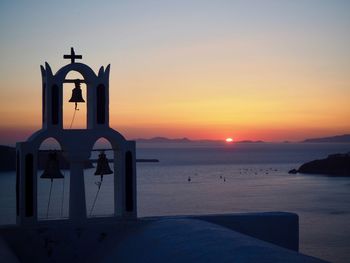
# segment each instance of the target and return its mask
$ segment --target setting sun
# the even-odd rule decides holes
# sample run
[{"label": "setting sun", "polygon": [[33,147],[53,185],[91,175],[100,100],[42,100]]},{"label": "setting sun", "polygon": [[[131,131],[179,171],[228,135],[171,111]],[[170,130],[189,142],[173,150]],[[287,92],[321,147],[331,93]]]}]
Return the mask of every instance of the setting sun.
[{"label": "setting sun", "polygon": [[233,141],[233,139],[231,138],[226,138],[225,142],[226,141],[228,143],[234,142]]}]

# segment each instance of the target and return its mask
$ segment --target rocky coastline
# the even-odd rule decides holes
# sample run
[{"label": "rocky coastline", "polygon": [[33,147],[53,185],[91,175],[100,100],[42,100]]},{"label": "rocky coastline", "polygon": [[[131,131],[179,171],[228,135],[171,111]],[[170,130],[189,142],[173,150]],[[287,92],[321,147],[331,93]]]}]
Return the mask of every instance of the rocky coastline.
[{"label": "rocky coastline", "polygon": [[293,169],[288,172],[291,174],[301,173],[306,174],[319,174],[331,176],[335,176],[350,177],[350,153],[339,153],[337,154],[333,154],[324,159],[314,160],[303,164],[297,169]]}]

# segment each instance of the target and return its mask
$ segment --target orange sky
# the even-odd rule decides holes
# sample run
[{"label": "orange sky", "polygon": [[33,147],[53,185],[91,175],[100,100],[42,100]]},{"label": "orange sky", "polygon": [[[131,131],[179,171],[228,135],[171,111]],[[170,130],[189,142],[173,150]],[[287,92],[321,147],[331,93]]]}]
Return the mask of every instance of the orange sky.
[{"label": "orange sky", "polygon": [[[92,22],[89,17],[94,16],[96,6],[90,3],[84,6],[84,16],[77,19],[77,13],[81,7],[73,4],[72,8],[65,12],[64,22],[60,16],[67,2],[62,1],[51,17],[45,14],[51,7],[43,5],[35,7],[24,4],[7,3],[0,6],[1,14],[0,32],[4,40],[1,47],[0,76],[0,143],[12,144],[17,140],[22,140],[41,126],[41,80],[39,65],[48,60],[54,72],[68,62],[62,59],[72,45],[83,56],[83,61],[96,71],[111,62],[110,92],[110,110],[111,126],[130,138],[161,136],[172,137],[188,137],[192,139],[224,139],[230,136],[237,140],[247,139],[272,141],[301,140],[305,138],[350,133],[350,38],[347,31],[350,25],[349,5],[341,1],[315,3],[317,2],[278,4],[274,0],[247,6],[243,1],[232,3],[225,1],[199,4],[195,1],[161,4],[149,3],[104,5]],[[69,123],[73,112],[73,105],[65,103],[65,124]],[[83,106],[73,127],[81,127],[85,120]],[[67,86],[64,93],[67,100],[70,96],[71,87]],[[41,23],[44,18],[50,18],[47,23]]]}]

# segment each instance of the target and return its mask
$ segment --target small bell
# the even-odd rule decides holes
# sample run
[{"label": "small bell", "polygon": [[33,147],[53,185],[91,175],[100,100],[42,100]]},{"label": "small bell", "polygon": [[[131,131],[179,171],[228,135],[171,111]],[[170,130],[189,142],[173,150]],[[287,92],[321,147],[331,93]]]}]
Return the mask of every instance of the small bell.
[{"label": "small bell", "polygon": [[75,83],[75,87],[72,91],[72,95],[69,101],[69,102],[73,102],[75,103],[75,107],[77,110],[77,103],[82,102],[82,103],[85,102],[85,101],[82,96],[82,91],[80,86],[80,82],[81,81],[77,80],[73,83]]},{"label": "small bell", "polygon": [[112,174],[113,174],[113,172],[110,168],[109,165],[108,160],[104,152],[105,151],[101,151],[101,154],[100,152],[99,157],[97,162],[97,166],[96,170],[94,174],[96,175],[100,175],[101,176],[101,180],[102,182],[103,175]]},{"label": "small bell", "polygon": [[40,178],[47,179],[60,179],[64,178],[64,177],[59,168],[59,161],[58,161],[56,152],[54,152],[48,154],[48,160],[47,160],[45,169],[43,173],[40,177]]}]

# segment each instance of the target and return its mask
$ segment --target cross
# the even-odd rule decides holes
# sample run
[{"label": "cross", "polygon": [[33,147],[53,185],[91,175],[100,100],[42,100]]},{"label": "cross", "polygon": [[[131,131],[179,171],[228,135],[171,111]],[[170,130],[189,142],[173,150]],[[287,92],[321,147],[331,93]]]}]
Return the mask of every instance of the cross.
[{"label": "cross", "polygon": [[75,52],[73,47],[71,47],[71,51],[70,55],[64,55],[63,58],[66,59],[71,59],[71,63],[75,63],[75,59],[82,59],[82,55],[75,55]]}]

